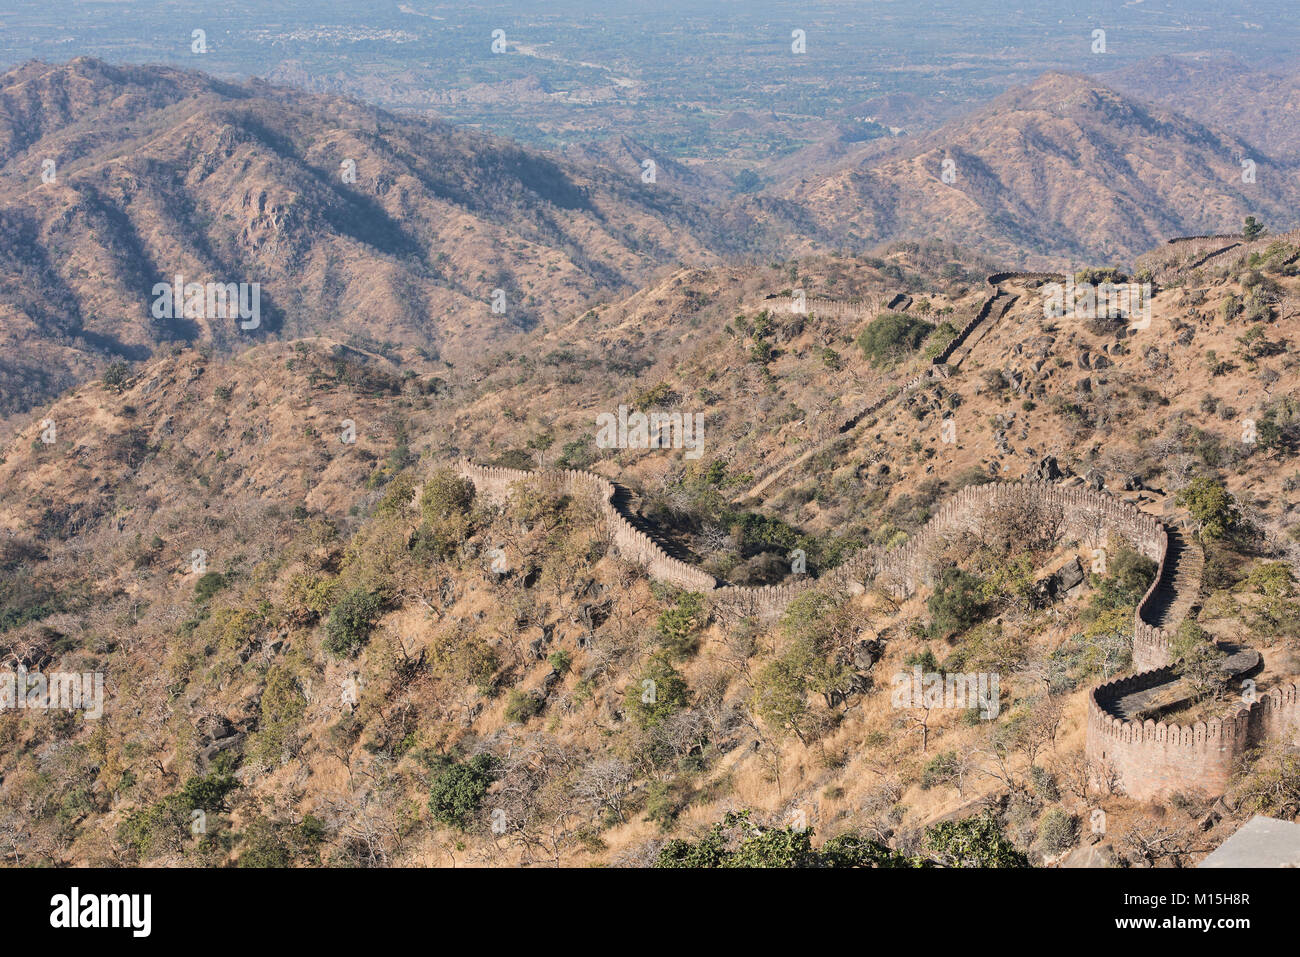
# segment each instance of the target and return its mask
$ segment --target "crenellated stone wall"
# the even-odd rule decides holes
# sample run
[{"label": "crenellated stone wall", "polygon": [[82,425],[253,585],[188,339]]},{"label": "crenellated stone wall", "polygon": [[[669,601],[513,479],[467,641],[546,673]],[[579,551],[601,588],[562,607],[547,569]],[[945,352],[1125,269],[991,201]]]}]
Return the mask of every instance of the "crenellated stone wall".
[{"label": "crenellated stone wall", "polygon": [[1158,564],[1157,575],[1139,605],[1135,619],[1134,663],[1140,672],[1102,684],[1089,693],[1085,751],[1095,781],[1109,771],[1125,793],[1141,801],[1177,792],[1221,793],[1228,787],[1238,761],[1247,749],[1269,741],[1295,740],[1300,732],[1300,694],[1294,684],[1271,690],[1254,703],[1227,716],[1187,726],[1164,722],[1123,720],[1108,712],[1107,704],[1128,693],[1169,683],[1177,677],[1168,660],[1169,635],[1142,618],[1159,585],[1167,575],[1168,530],[1160,521],[1135,506],[1100,491],[1035,482],[1000,482],[963,488],[946,500],[918,533],[895,549],[866,546],[821,578],[769,586],[723,586],[700,569],[671,557],[652,537],[637,529],[616,505],[618,486],[603,477],[577,470],[535,472],[480,466],[461,460],[460,470],[488,500],[506,504],[513,487],[520,482],[553,481],[568,493],[590,496],[600,507],[613,543],[623,557],[644,567],[653,578],[708,595],[718,608],[734,615],[770,618],[780,614],[794,597],[815,586],[853,591],[876,585],[901,598],[911,594],[935,570],[934,552],[948,536],[965,531],[980,535],[981,524],[1003,507],[1024,515],[1032,508],[1063,539],[1075,540],[1085,547],[1101,547],[1113,536],[1121,537]]},{"label": "crenellated stone wall", "polygon": [[473,482],[477,491],[491,501],[503,504],[507,502],[512,487],[518,483],[549,479],[557,482],[566,493],[589,497],[600,508],[613,543],[624,558],[644,567],[652,577],[692,591],[713,592],[718,586],[717,580],[702,570],[672,557],[649,536],[635,527],[614,505],[616,486],[607,479],[589,472],[577,470],[550,470],[539,472],[477,465],[466,460],[460,460],[459,473]]},{"label": "crenellated stone wall", "polygon": [[1243,234],[1209,234],[1189,236],[1177,237],[1170,238],[1166,240],[1166,245],[1171,245],[1190,242],[1199,241],[1241,240],[1244,238]]},{"label": "crenellated stone wall", "polygon": [[[701,569],[674,558],[619,509],[619,486],[599,475],[575,470],[537,472],[481,466],[462,459],[458,468],[487,500],[507,504],[512,488],[521,482],[554,481],[567,493],[588,496],[601,511],[611,540],[623,558],[643,566],[653,578],[709,595],[715,606],[732,614],[768,618],[779,615],[794,597],[815,586],[853,591],[880,586],[899,598],[912,594],[936,568],[934,552],[948,536],[967,530],[979,535],[981,523],[995,507],[1010,506],[1022,512],[1033,507],[1054,524],[1056,536],[1090,547],[1102,547],[1113,535],[1126,540],[1157,564],[1157,575],[1136,608],[1132,662],[1137,673],[1099,685],[1090,691],[1087,704],[1086,755],[1095,781],[1113,772],[1126,794],[1143,801],[1176,792],[1223,793],[1244,751],[1267,742],[1300,739],[1300,690],[1292,683],[1272,690],[1228,715],[1189,726],[1172,723],[1124,720],[1107,710],[1118,697],[1177,680],[1170,659],[1171,631],[1158,628],[1154,602],[1161,585],[1177,585],[1169,554],[1169,532],[1162,522],[1133,505],[1098,491],[1034,482],[999,482],[964,488],[945,501],[922,530],[891,551],[872,545],[853,553],[845,563],[820,578],[769,586],[723,586]],[[1015,280],[1061,281],[1055,273],[995,273],[986,278],[993,290],[975,315],[925,371],[903,387],[910,390],[948,371],[944,363],[990,315],[1002,293],[1000,283]],[[810,298],[808,312],[847,318],[875,315],[882,300],[847,302]],[[843,432],[900,394],[896,389],[855,409],[820,433],[824,442]],[[1243,239],[1238,234],[1171,238],[1167,244],[1219,254],[1206,244]],[[777,474],[790,463],[783,463],[767,472]]]},{"label": "crenellated stone wall", "polygon": [[1127,795],[1144,802],[1179,792],[1217,795],[1226,792],[1239,761],[1248,749],[1273,741],[1295,740],[1300,727],[1300,694],[1293,683],[1268,691],[1253,703],[1230,714],[1188,726],[1151,720],[1124,720],[1109,713],[1106,704],[1126,694],[1175,681],[1175,669],[1167,666],[1104,683],[1089,692],[1085,754],[1097,782],[1108,771]]},{"label": "crenellated stone wall", "polygon": [[885,300],[881,297],[875,297],[865,300],[837,300],[821,297],[811,297],[806,300],[805,307],[808,314],[831,318],[852,319],[868,317],[874,318],[884,307]]},{"label": "crenellated stone wall", "polygon": [[[514,484],[552,479],[567,492],[588,495],[599,504],[613,543],[624,558],[643,566],[652,577],[683,588],[708,593],[717,606],[736,614],[768,618],[778,616],[795,596],[814,586],[854,590],[880,586],[900,598],[908,595],[925,582],[932,569],[934,548],[950,535],[964,531],[979,533],[980,523],[994,506],[1012,507],[1022,513],[1034,507],[1057,517],[1057,533],[1091,547],[1101,547],[1114,534],[1131,542],[1142,553],[1162,564],[1169,539],[1161,522],[1136,507],[1099,491],[1035,482],[998,482],[963,488],[946,500],[921,530],[908,541],[890,550],[872,545],[854,552],[845,562],[822,577],[769,586],[720,586],[716,579],[699,568],[671,557],[659,543],[636,527],[617,507],[615,483],[588,472],[573,470],[535,472],[477,465],[463,459],[458,468],[488,500],[505,503]],[[1142,627],[1140,604],[1136,626]]]}]

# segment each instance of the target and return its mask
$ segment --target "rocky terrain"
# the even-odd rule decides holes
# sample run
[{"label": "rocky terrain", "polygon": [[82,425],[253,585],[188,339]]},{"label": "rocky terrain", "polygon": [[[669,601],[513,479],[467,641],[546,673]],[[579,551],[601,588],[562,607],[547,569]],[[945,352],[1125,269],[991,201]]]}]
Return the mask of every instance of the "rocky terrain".
[{"label": "rocky terrain", "polygon": [[[1097,259],[1128,260],[1166,236],[1225,231],[1218,224],[1237,223],[1254,211],[1292,228],[1298,184],[1294,150],[1262,150],[1227,132],[1226,110],[1212,114],[1219,128],[1189,118],[1206,114],[1157,107],[1075,74],[1050,73],[1004,94],[973,115],[960,117],[914,140],[900,141],[893,151],[873,156],[792,188],[787,198],[807,209],[841,243],[872,236],[927,235],[996,253],[1006,262],[1037,267],[1067,258],[1072,262]],[[1240,158],[1256,158],[1255,182],[1243,182]]]},{"label": "rocky terrain", "polygon": [[[113,66],[84,56],[65,64],[25,63],[0,77],[0,250],[0,416],[23,412],[121,361],[140,362],[174,342],[232,354],[256,344],[320,334],[406,362],[457,363],[538,325],[556,327],[659,281],[680,265],[752,267],[801,255],[868,254],[885,240],[928,237],[978,250],[1003,268],[1051,268],[1126,261],[1170,235],[1232,231],[1251,213],[1280,229],[1295,227],[1296,162],[1284,145],[1263,152],[1242,138],[1073,75],[1052,73],[921,136],[856,138],[849,126],[742,178],[676,160],[625,133],[552,155],[430,119],[396,115],[350,100],[252,81],[236,83],[166,67]],[[258,285],[261,315],[250,327],[219,314],[155,314],[157,285],[179,277],[185,283]],[[894,97],[859,104],[902,122],[919,104]],[[1239,158],[1259,153],[1255,183],[1242,183]],[[740,132],[748,121],[739,113],[727,121]]]},{"label": "rocky terrain", "polygon": [[[960,489],[1009,478],[1104,491],[1193,539],[1205,562],[1191,600],[1177,610],[1178,660],[1197,689],[1189,720],[1231,709],[1240,689],[1214,683],[1214,640],[1247,642],[1264,660],[1255,680],[1265,694],[1300,675],[1294,564],[1300,527],[1296,362],[1299,235],[1242,240],[1211,259],[1196,242],[1155,248],[1128,269],[1156,286],[1149,324],[1044,314],[1045,276],[987,277],[1001,265],[940,243],[899,243],[868,256],[816,255],[765,266],[681,267],[610,303],[575,310],[448,366],[320,336],[265,343],[234,355],[172,343],[156,357],[78,386],[24,415],[0,462],[3,655],[11,666],[105,674],[105,716],[7,710],[1,717],[0,832],[19,863],[261,864],[641,864],[674,859],[729,812],[747,809],[771,827],[811,826],[816,842],[852,834],[905,856],[933,854],[936,824],[990,816],[1008,846],[1038,864],[1191,864],[1253,812],[1292,817],[1300,807],[1291,751],[1256,751],[1223,788],[1137,797],[1089,778],[1084,746],[1090,688],[1134,669],[1134,610],[1157,572],[1134,542],[1106,541],[1103,559],[1072,536],[1040,536],[1010,512],[991,516],[981,538],[948,538],[915,592],[828,587],[857,550],[907,544]],[[620,483],[619,507],[676,559],[738,586],[826,579],[775,615],[742,615],[656,579],[609,540],[599,504],[540,480],[499,503],[458,479],[460,459],[519,469],[582,468]],[[601,448],[596,417],[619,407],[705,415],[700,457],[675,449]],[[913,672],[999,674],[998,713],[899,705],[896,677]],[[946,346],[977,318],[959,350]]]},{"label": "rocky terrain", "polygon": [[[670,190],[643,185],[637,168],[622,173],[567,163],[446,124],[393,116],[361,104],[253,82],[238,85],[170,68],[117,67],[84,57],[60,66],[32,62],[0,76],[0,177],[7,185],[0,207],[1,414],[21,410],[88,377],[115,359],[142,360],[170,341],[237,351],[257,342],[323,332],[368,347],[457,360],[484,345],[618,291],[627,292],[666,264],[743,252],[763,238],[747,219],[710,216]],[[215,316],[156,318],[154,286],[180,274],[186,282],[260,284],[261,324],[250,330]]]}]

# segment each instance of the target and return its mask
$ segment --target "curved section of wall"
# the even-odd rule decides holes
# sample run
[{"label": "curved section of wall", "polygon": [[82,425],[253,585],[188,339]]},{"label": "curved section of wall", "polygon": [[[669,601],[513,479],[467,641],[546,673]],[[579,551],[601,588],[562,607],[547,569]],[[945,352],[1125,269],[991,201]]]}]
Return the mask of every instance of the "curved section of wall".
[{"label": "curved section of wall", "polygon": [[[1014,508],[1024,515],[1037,508],[1044,520],[1055,524],[1056,537],[1069,538],[1091,547],[1102,547],[1113,533],[1131,542],[1142,554],[1162,564],[1168,544],[1166,529],[1158,520],[1137,507],[1097,490],[1064,487],[1045,482],[995,482],[961,489],[948,498],[920,531],[906,542],[887,553],[874,547],[855,552],[845,563],[819,580],[841,585],[856,581],[864,586],[883,576],[883,585],[896,594],[907,595],[925,581],[931,567],[933,547],[955,532],[968,531],[978,534],[981,521],[994,506]],[[1159,576],[1146,595],[1154,593]],[[1136,619],[1141,619],[1141,605]]]},{"label": "curved section of wall", "polygon": [[1160,532],[1162,540],[1158,556],[1146,555],[1157,560],[1157,573],[1138,605],[1135,617],[1132,656],[1133,667],[1140,671],[1170,665],[1169,649],[1171,634],[1149,622],[1148,611],[1161,584],[1171,580],[1172,571],[1166,560],[1168,553],[1168,532],[1162,525]]},{"label": "curved section of wall", "polygon": [[1172,667],[1163,667],[1105,683],[1089,692],[1085,750],[1095,785],[1103,779],[1114,779],[1125,794],[1139,800],[1151,800],[1178,792],[1215,796],[1226,791],[1239,761],[1248,749],[1273,741],[1294,740],[1300,727],[1300,693],[1294,683],[1269,691],[1252,704],[1236,709],[1231,714],[1188,726],[1165,722],[1124,720],[1109,713],[1107,705],[1123,695],[1168,683],[1175,677]]},{"label": "curved section of wall", "polygon": [[1057,536],[1066,536],[1094,548],[1105,544],[1112,534],[1129,540],[1143,554],[1159,563],[1160,571],[1137,611],[1134,631],[1160,636],[1160,631],[1142,621],[1142,611],[1161,579],[1169,539],[1162,523],[1135,506],[1095,490],[1063,487],[1043,482],[997,482],[967,487],[950,496],[917,534],[889,551],[872,545],[854,552],[843,564],[819,578],[772,586],[723,586],[701,569],[671,557],[660,544],[640,530],[615,505],[615,484],[590,472],[572,470],[539,472],[480,466],[461,459],[459,470],[489,500],[505,502],[514,483],[547,480],[557,481],[566,492],[589,495],[599,504],[611,537],[621,556],[646,568],[651,576],[679,587],[709,593],[717,605],[740,615],[778,616],[793,597],[813,587],[856,590],[878,585],[898,597],[910,595],[930,575],[933,549],[948,536],[966,530],[978,535],[981,521],[993,506],[1011,507],[1024,515],[1031,508],[1039,509]]},{"label": "curved section of wall", "polygon": [[566,493],[588,496],[598,504],[614,545],[625,559],[645,567],[652,577],[689,590],[711,592],[717,588],[717,580],[702,570],[672,557],[652,538],[634,527],[630,521],[618,511],[613,502],[616,489],[614,483],[598,475],[580,470],[546,471],[538,472],[505,468],[480,466],[463,459],[459,463],[459,473],[473,482],[478,492],[490,500],[501,503],[507,502],[511,487],[516,483],[555,480]]},{"label": "curved section of wall", "polygon": [[1063,282],[1065,278],[1064,274],[1044,272],[1005,272],[992,274],[986,280],[989,284],[994,285],[1013,280],[1022,281],[1048,281]]}]

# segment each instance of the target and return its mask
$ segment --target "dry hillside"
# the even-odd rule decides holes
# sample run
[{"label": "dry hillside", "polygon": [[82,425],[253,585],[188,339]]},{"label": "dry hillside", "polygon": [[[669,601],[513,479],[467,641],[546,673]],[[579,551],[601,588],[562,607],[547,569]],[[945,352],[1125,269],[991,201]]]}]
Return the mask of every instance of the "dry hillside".
[{"label": "dry hillside", "polygon": [[[1027,86],[1010,90],[972,116],[964,116],[914,140],[900,141],[897,150],[793,187],[786,197],[803,207],[843,246],[865,237],[932,236],[993,252],[1008,262],[1037,267],[1069,256],[1071,262],[1130,259],[1165,236],[1227,231],[1252,212],[1293,229],[1297,192],[1295,156],[1285,152],[1261,154],[1245,141],[1176,112],[1123,95],[1081,76],[1049,72]],[[1256,182],[1243,183],[1239,158],[1256,157]],[[943,180],[945,161],[951,161],[952,181]]]},{"label": "dry hillside", "polygon": [[[1201,633],[1261,650],[1265,690],[1300,674],[1294,565],[1300,517],[1297,241],[1296,234],[1246,243],[1201,265],[1163,249],[1151,326],[1043,316],[1041,280],[1011,277],[1002,284],[1008,302],[935,376],[907,389],[948,337],[981,310],[993,265],[941,244],[898,244],[873,257],[814,257],[765,268],[685,268],[601,308],[577,310],[477,358],[434,370],[323,338],[268,343],[236,356],[185,347],[36,408],[0,459],[0,644],[7,661],[34,669],[105,672],[105,716],[7,711],[0,718],[0,826],[19,863],[629,864],[654,862],[669,839],[697,837],[730,810],[749,807],[765,822],[807,821],[817,842],[850,832],[915,855],[934,822],[992,811],[1006,840],[1037,862],[1191,863],[1251,812],[1296,813],[1293,758],[1256,754],[1225,798],[1185,792],[1150,803],[1083,788],[1083,724],[1088,688],[1128,668],[1134,606],[1154,571],[1122,541],[1111,542],[1112,567],[1049,595],[1038,584],[1088,553],[1075,542],[1000,535],[952,543],[933,582],[902,600],[878,588],[811,593],[776,619],[739,618],[656,581],[613,549],[596,503],[534,483],[498,507],[457,479],[454,461],[591,469],[622,484],[629,512],[674,553],[728,582],[759,584],[788,578],[790,549],[805,549],[809,574],[820,577],[866,544],[895,545],[915,536],[954,490],[993,479],[1031,477],[1104,489],[1185,530],[1205,551],[1205,572],[1189,616]],[[1000,711],[994,720],[893,706],[892,678],[915,667],[1001,674]],[[595,416],[619,406],[704,413],[704,454],[595,447]],[[1190,512],[1179,492],[1224,489],[1216,508]],[[1088,813],[1100,805],[1110,817],[1105,841],[1089,842]],[[1228,708],[1235,691],[1218,689],[1197,707]],[[793,289],[809,295],[809,315],[789,311]],[[906,334],[880,340],[881,313]]]},{"label": "dry hillside", "polygon": [[[674,193],[668,180],[647,187],[636,169],[623,172],[567,163],[440,122],[397,117],[359,103],[250,82],[241,85],[169,68],[118,67],[81,57],[62,66],[31,62],[0,77],[0,177],[7,183],[0,209],[0,395],[0,414],[21,410],[88,377],[113,359],[142,360],[168,341],[239,350],[261,341],[324,333],[368,347],[454,359],[598,297],[629,290],[663,266],[684,259],[703,262],[763,240],[745,217],[709,216]],[[261,325],[248,331],[217,317],[157,319],[151,314],[154,286],[179,274],[188,282],[260,283]],[[506,293],[502,311],[492,311],[493,292]]]}]

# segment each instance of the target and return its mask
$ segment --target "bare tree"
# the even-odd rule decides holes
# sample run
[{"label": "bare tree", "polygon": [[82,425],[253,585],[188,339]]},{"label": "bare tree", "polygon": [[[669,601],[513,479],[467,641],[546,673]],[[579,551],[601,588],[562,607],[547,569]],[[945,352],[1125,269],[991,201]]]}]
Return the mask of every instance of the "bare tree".
[{"label": "bare tree", "polygon": [[[906,716],[912,727],[919,731],[921,740],[920,750],[924,755],[927,751],[929,736],[929,723],[932,707],[927,706],[913,708],[910,713]],[[916,715],[919,710],[920,716]]]},{"label": "bare tree", "polygon": [[1063,756],[1058,756],[1053,763],[1052,769],[1060,781],[1063,789],[1081,802],[1087,802],[1091,789],[1092,771],[1086,755],[1081,751],[1072,751]]},{"label": "bare tree", "polygon": [[1179,826],[1145,822],[1139,822],[1129,827],[1121,834],[1119,843],[1128,853],[1152,866],[1156,866],[1167,858],[1173,866],[1180,866],[1192,849],[1191,834],[1187,829]]},{"label": "bare tree", "polygon": [[625,821],[624,804],[633,779],[630,766],[617,757],[597,759],[588,764],[579,774],[573,786],[573,793],[578,800],[592,807],[597,816],[607,809],[621,821]]},{"label": "bare tree", "polygon": [[402,836],[392,813],[396,803],[391,794],[386,794],[376,788],[364,786],[349,793],[327,797],[322,804],[323,817],[327,826],[338,835],[341,855],[352,865],[362,867],[383,867],[391,864],[393,855],[400,846]]}]

